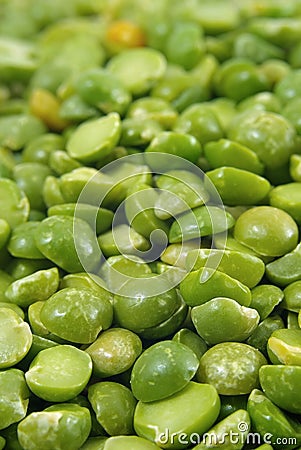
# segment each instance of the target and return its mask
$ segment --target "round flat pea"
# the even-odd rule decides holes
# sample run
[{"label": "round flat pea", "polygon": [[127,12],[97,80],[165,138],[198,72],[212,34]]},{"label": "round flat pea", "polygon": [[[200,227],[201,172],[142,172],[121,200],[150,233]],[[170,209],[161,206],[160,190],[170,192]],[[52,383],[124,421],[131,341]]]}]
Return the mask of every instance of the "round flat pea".
[{"label": "round flat pea", "polygon": [[24,193],[14,181],[8,179],[0,179],[0,218],[5,220],[9,225],[12,228],[20,224],[25,222],[28,218],[30,209],[30,205],[28,199]]},{"label": "round flat pea", "polygon": [[278,304],[282,301],[284,297],[284,293],[279,287],[272,285],[264,284],[260,284],[262,285],[255,286],[251,291],[252,298],[250,306],[258,311],[260,315],[261,320],[267,318]]},{"label": "round flat pea", "polygon": [[184,158],[194,163],[196,163],[202,152],[200,143],[198,141],[194,136],[187,134],[182,133],[178,133],[173,131],[167,132],[167,131],[159,134],[153,139],[148,147],[147,146],[146,152],[160,152],[165,153],[172,154],[176,156]]},{"label": "round flat pea", "polygon": [[199,360],[204,353],[205,353],[207,349],[207,345],[203,339],[194,332],[187,328],[182,328],[173,336],[172,340],[183,344],[190,348],[196,355],[198,359]]},{"label": "round flat pea", "polygon": [[80,393],[86,386],[90,378],[92,371],[92,362],[90,356],[85,352],[69,345],[59,345],[40,351],[32,362],[28,370],[25,374],[26,381],[30,389],[35,395],[47,401],[54,402],[62,402],[70,400]]},{"label": "round flat pea", "polygon": [[[287,253],[283,256],[271,262],[266,265],[266,273],[267,279],[271,282],[283,287],[290,285],[295,286],[294,282],[301,280],[301,246],[299,243],[291,252]],[[287,309],[290,309],[289,304],[287,301],[290,295],[288,293],[289,289],[286,291],[289,296],[285,295],[284,304]],[[292,289],[292,299],[294,296],[294,289]]]},{"label": "round flat pea", "polygon": [[138,120],[144,122],[148,120],[152,120],[156,123],[162,128],[166,129],[170,129],[173,125],[178,116],[176,111],[168,101],[163,98],[155,97],[154,95],[150,97],[139,98],[132,103],[129,108],[127,114],[127,118]]},{"label": "round flat pea", "polygon": [[0,369],[11,367],[15,365],[23,359],[30,349],[32,342],[32,334],[29,326],[16,312],[11,309],[5,308],[0,308]]},{"label": "round flat pea", "polygon": [[155,344],[148,348],[139,356],[133,367],[131,375],[131,385],[134,396],[139,400],[146,402],[156,401],[170,396],[184,388],[194,376],[198,367],[198,360],[194,352],[182,344],[174,341],[167,340]]},{"label": "round flat pea", "polygon": [[23,371],[17,369],[9,369],[0,372],[0,430],[6,428],[12,424],[18,422],[26,416],[27,409],[29,401],[29,391],[26,384]]},{"label": "round flat pea", "polygon": [[275,187],[270,193],[270,205],[281,209],[285,211],[296,221],[298,225],[301,225],[301,183],[295,182]]},{"label": "round flat pea", "polygon": [[121,129],[120,116],[116,113],[110,113],[107,116],[85,122],[78,126],[67,142],[66,147],[69,156],[81,162],[88,163],[95,162],[108,155],[118,142],[120,137]]},{"label": "round flat pea", "polygon": [[220,395],[237,395],[248,394],[255,388],[259,386],[259,370],[262,365],[266,364],[266,359],[258,350],[244,343],[230,342],[224,342],[211,347],[201,358],[199,368],[196,374],[197,380],[202,383],[209,383],[214,386]]},{"label": "round flat pea", "polygon": [[31,222],[26,222],[15,227],[12,232],[7,246],[8,250],[12,256],[20,258],[39,259],[43,259],[43,255],[38,249],[36,245],[34,237],[39,223],[38,221],[29,221]]}]

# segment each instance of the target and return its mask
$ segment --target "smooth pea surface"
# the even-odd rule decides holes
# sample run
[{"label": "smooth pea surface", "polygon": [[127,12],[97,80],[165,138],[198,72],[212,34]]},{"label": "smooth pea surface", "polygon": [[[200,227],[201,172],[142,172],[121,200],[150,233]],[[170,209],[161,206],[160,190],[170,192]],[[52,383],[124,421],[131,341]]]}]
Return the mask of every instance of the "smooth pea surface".
[{"label": "smooth pea surface", "polygon": [[29,400],[29,391],[25,381],[24,374],[20,369],[9,369],[0,372],[0,385],[1,389],[0,412],[0,429],[3,429],[14,423],[18,422],[26,416]]}]

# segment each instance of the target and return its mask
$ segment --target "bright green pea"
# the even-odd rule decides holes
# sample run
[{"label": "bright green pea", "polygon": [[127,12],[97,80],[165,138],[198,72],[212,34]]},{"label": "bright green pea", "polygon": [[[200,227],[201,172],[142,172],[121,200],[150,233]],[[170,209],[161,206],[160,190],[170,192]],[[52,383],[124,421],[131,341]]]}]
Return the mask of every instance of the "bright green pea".
[{"label": "bright green pea", "polygon": [[150,248],[150,244],[147,239],[132,228],[127,226],[126,224],[120,224],[122,225],[115,226],[114,229],[102,234],[98,238],[98,242],[101,250],[103,254],[107,257],[120,254],[127,254],[131,255],[136,254],[147,250]]},{"label": "bright green pea", "polygon": [[197,370],[199,363],[195,353],[184,345],[174,341],[167,340],[155,344],[148,348],[139,356],[134,365],[131,374],[131,386],[134,396],[139,400],[146,402],[151,402],[168,397],[182,390],[194,376]]},{"label": "bright green pea", "polygon": [[285,288],[283,292],[284,292],[284,298],[282,304],[283,308],[289,311],[299,313],[299,312],[301,308],[301,296],[300,294],[301,280],[299,280],[291,283],[287,286]]},{"label": "bright green pea", "polygon": [[0,46],[2,58],[0,59],[1,80],[8,81],[14,80],[18,81],[27,80],[37,67],[37,60],[34,51],[35,47],[33,43],[25,42],[20,39],[12,39],[12,38],[2,36],[0,42]]},{"label": "bright green pea", "polygon": [[[195,85],[195,78],[183,70],[180,66],[168,64],[166,71],[164,75],[154,86],[151,91],[151,96],[156,98],[160,98],[174,105],[174,101],[187,89],[189,89],[193,85]],[[207,93],[206,98],[209,97]]]},{"label": "bright green pea", "polygon": [[236,221],[234,229],[234,237],[243,244],[262,255],[269,256],[281,256],[291,251],[296,247],[298,240],[298,229],[294,220],[285,212],[280,209],[269,206],[259,206],[250,209],[243,213]]},{"label": "bright green pea", "polygon": [[[279,450],[283,448],[281,443],[277,445],[277,438],[281,438],[279,439],[284,442],[284,438],[289,438],[296,437],[296,442],[300,441],[300,426],[297,421],[287,415],[271,401],[258,389],[254,389],[251,393],[248,400],[248,411],[250,415],[254,429],[262,437],[269,435],[271,438],[274,448]],[[285,444],[285,448],[291,449],[296,447],[296,445]]]},{"label": "bright green pea", "polygon": [[300,329],[300,327],[298,321],[298,313],[292,312],[293,311],[288,311],[287,318],[287,328],[290,329]]},{"label": "bright green pea", "polygon": [[301,155],[296,154],[292,154],[290,158],[290,164],[289,169],[291,178],[296,182],[300,182],[301,180]]},{"label": "bright green pea", "polygon": [[113,316],[113,309],[110,302],[110,295],[107,291],[103,290],[101,297],[94,291],[87,288],[65,288],[57,292],[50,297],[46,301],[41,311],[41,319],[46,328],[56,335],[71,342],[86,344],[94,342],[101,330],[109,328],[112,322]]},{"label": "bright green pea", "polygon": [[59,345],[40,351],[32,362],[29,369],[25,374],[27,384],[32,392],[40,398],[52,402],[62,402],[70,400],[80,393],[86,386],[90,378],[92,371],[92,362],[90,356],[85,352],[75,347],[68,345]]},{"label": "bright green pea", "polygon": [[198,270],[189,273],[180,284],[180,291],[186,303],[190,306],[198,306],[216,297],[226,297],[231,298],[244,306],[249,306],[251,302],[251,293],[248,287],[237,280],[222,272],[209,268],[202,267]]},{"label": "bright green pea", "polygon": [[206,351],[207,349],[207,345],[203,339],[198,335],[194,332],[187,328],[182,328],[173,336],[172,340],[176,342],[178,342],[185,345],[191,349],[196,355],[199,360]]},{"label": "bright green pea", "polygon": [[273,332],[269,339],[267,348],[269,356],[272,362],[276,364],[295,365],[301,365],[301,329],[281,329]]},{"label": "bright green pea", "polygon": [[264,275],[265,267],[263,262],[255,256],[246,253],[230,250],[208,249],[196,249],[188,251],[185,263],[188,270],[197,270],[204,266],[218,269],[220,271],[236,279],[250,288],[252,288],[258,284]]},{"label": "bright green pea", "polygon": [[54,266],[51,262],[45,259],[39,259],[39,260],[20,258],[13,258],[9,263],[7,267],[8,272],[11,277],[11,281],[9,284],[14,280],[16,280],[32,274],[37,271],[46,269],[50,268]]},{"label": "bright green pea", "polygon": [[66,147],[69,156],[82,162],[87,163],[95,162],[108,155],[112,149],[118,142],[120,137],[121,129],[120,116],[116,113],[111,113],[106,116],[98,119],[93,119],[78,126],[67,142]]},{"label": "bright green pea", "polygon": [[215,234],[224,232],[234,226],[235,220],[231,214],[219,207],[210,205],[208,206],[200,206],[178,217],[172,224],[169,231],[169,239],[170,243],[175,243],[185,241],[203,236],[215,235]]},{"label": "bright green pea", "polygon": [[21,223],[24,223],[28,219],[30,207],[28,199],[24,193],[14,181],[7,179],[2,178],[0,181],[0,218],[6,220],[10,227],[13,228]]},{"label": "bright green pea", "polygon": [[171,103],[174,108],[180,113],[184,111],[187,108],[194,103],[199,103],[208,100],[209,95],[208,90],[204,86],[197,84],[191,84],[193,85],[188,87],[181,92],[178,97],[174,99]]},{"label": "bright green pea", "polygon": [[90,226],[84,221],[76,217],[74,218],[67,216],[52,216],[42,221],[37,229],[36,240],[36,244],[38,248],[44,256],[65,270],[72,273],[82,271],[83,265],[87,271],[98,265],[99,251],[96,238]]},{"label": "bright green pea", "polygon": [[[105,443],[104,449],[109,450],[118,450],[122,448],[124,450],[158,450],[161,448],[156,445],[148,440],[137,436],[117,436],[115,437],[110,437]],[[94,450],[101,450],[99,446]]]},{"label": "bright green pea", "polygon": [[299,243],[294,250],[286,254],[280,258],[275,260],[266,265],[266,275],[269,281],[276,284],[280,286],[286,286],[296,281],[301,279],[301,246]]},{"label": "bright green pea", "polygon": [[59,343],[51,339],[55,337],[51,335],[49,339],[44,337],[33,334],[33,338],[31,347],[29,351],[25,357],[19,364],[19,366],[22,370],[27,371],[34,358],[35,358],[40,351],[60,345],[59,344]]},{"label": "bright green pea", "polygon": [[215,113],[208,106],[201,103],[197,103],[190,106],[181,113],[174,126],[173,130],[178,133],[187,133],[192,135],[202,144],[212,141],[217,140],[223,137],[223,131]]},{"label": "bright green pea", "polygon": [[60,289],[69,288],[88,288],[94,291],[98,296],[103,296],[105,293],[110,303],[112,300],[108,294],[105,283],[99,276],[85,272],[80,272],[66,275],[61,279],[60,284]]},{"label": "bright green pea", "polygon": [[85,350],[91,357],[93,362],[93,369],[97,376],[104,377],[112,376],[124,372],[130,368],[131,368],[135,361],[142,351],[142,344],[140,338],[134,333],[129,330],[121,328],[112,328],[101,333],[99,337]]},{"label": "bright green pea", "polygon": [[33,139],[47,131],[43,123],[37,118],[33,116],[25,114],[19,114],[15,115],[5,116],[0,118],[0,145],[8,148],[14,151],[20,150]]},{"label": "bright green pea", "polygon": [[25,316],[24,311],[17,305],[16,304],[2,301],[0,301],[0,308],[7,308],[12,310],[17,313],[20,317],[21,318],[24,320]]},{"label": "bright green pea", "polygon": [[277,305],[282,301],[284,297],[284,292],[278,287],[273,285],[263,284],[253,288],[251,292],[252,298],[250,306],[258,311],[262,320],[268,317],[272,312]]},{"label": "bright green pea", "polygon": [[199,335],[210,345],[212,345],[227,341],[232,341],[241,342],[247,339],[257,327],[260,318],[258,312],[254,309],[242,306],[233,299],[222,297],[217,297],[201,305],[192,308],[191,317],[194,325]]},{"label": "bright green pea", "polygon": [[65,203],[65,200],[63,196],[60,184],[60,180],[57,178],[53,176],[48,176],[45,180],[42,190],[43,199],[46,206],[48,207],[59,204]]},{"label": "bright green pea", "polygon": [[75,169],[80,167],[81,165],[79,162],[69,156],[66,151],[59,150],[55,150],[53,151],[52,151],[49,157],[49,166],[56,174],[61,175],[65,173],[67,173]]},{"label": "bright green pea", "polygon": [[277,59],[268,59],[268,60],[262,63],[260,67],[260,70],[264,73],[268,80],[270,86],[273,86],[286,76],[291,70],[291,68],[289,64],[285,61]]},{"label": "bright green pea", "polygon": [[159,134],[153,139],[148,147],[147,146],[146,152],[158,152],[171,154],[188,160],[194,163],[196,163],[201,154],[201,147],[199,142],[193,135],[185,134],[178,132],[171,131],[169,132],[163,132]]},{"label": "bright green pea", "polygon": [[128,435],[133,434],[133,420],[136,402],[131,390],[119,383],[107,381],[109,382],[99,382],[92,385],[88,388],[88,398],[95,412],[98,421],[105,430],[110,436],[123,435]]},{"label": "bright green pea", "polygon": [[164,75],[166,68],[166,61],[164,55],[155,49],[147,48],[135,48],[133,49],[126,50],[111,58],[106,67],[110,73],[116,76],[120,81],[133,95],[140,96],[148,92],[157,81]]},{"label": "bright green pea", "polygon": [[[178,392],[167,398],[149,403],[138,402],[135,412],[134,421],[134,427],[137,434],[165,448],[186,448],[190,441],[190,436],[197,434],[201,435],[209,429],[214,423],[219,413],[220,407],[220,401],[215,388],[212,385],[189,382],[188,385]],[[184,432],[188,443],[183,444],[183,439],[180,443]]]},{"label": "bright green pea", "polygon": [[263,92],[256,94],[241,101],[238,106],[238,111],[245,111],[253,109],[264,111],[268,111],[280,114],[282,109],[282,105],[280,101],[276,95],[268,91],[267,92]]},{"label": "bright green pea", "polygon": [[105,114],[116,112],[122,115],[125,113],[131,101],[131,95],[123,85],[118,78],[118,73],[116,77],[110,72],[103,69],[91,69],[91,70],[83,72],[79,77],[76,83],[76,90],[82,99],[90,105],[96,107]]},{"label": "bright green pea", "polygon": [[[165,249],[160,256],[161,261],[169,265],[176,266],[182,268],[186,268],[186,259],[189,253],[193,250],[199,249],[199,242],[192,240],[183,243],[173,244],[168,245]],[[160,267],[163,268],[163,266],[159,262],[157,266],[158,272],[160,274]],[[189,269],[191,267],[189,264]],[[164,272],[164,269],[161,271]]]},{"label": "bright green pea", "polygon": [[275,88],[275,92],[283,103],[287,103],[288,101],[293,99],[301,95],[300,85],[301,77],[301,70],[294,70],[289,73],[281,80],[276,84]]},{"label": "bright green pea", "polygon": [[69,121],[76,122],[80,122],[94,118],[100,115],[99,111],[94,107],[85,102],[79,95],[75,94],[67,98],[61,103],[59,113],[59,117],[64,120]]},{"label": "bright green pea", "polygon": [[226,241],[224,235],[220,235],[218,234],[214,237],[214,241],[215,245],[219,250],[223,250],[224,248],[229,251],[241,252],[242,253],[260,258],[263,262],[267,263],[274,259],[273,258],[273,257],[262,256],[250,248],[244,245],[237,240],[229,233],[226,238]]},{"label": "bright green pea", "polygon": [[107,437],[99,436],[95,437],[89,437],[81,448],[81,450],[104,450],[104,446],[106,442],[108,439]]},{"label": "bright green pea", "polygon": [[286,48],[300,41],[301,34],[300,31],[301,20],[297,17],[253,17],[249,24],[249,28],[250,32],[254,33],[262,37],[273,44],[281,46]]},{"label": "bright green pea", "polygon": [[261,321],[258,326],[251,335],[246,341],[246,343],[259,350],[264,356],[268,357],[267,346],[268,340],[273,332],[281,329],[284,327],[284,323],[282,319],[279,315],[272,315]]},{"label": "bright green pea", "polygon": [[130,106],[128,110],[127,117],[133,119],[140,120],[153,120],[159,124],[162,128],[170,129],[174,124],[178,116],[177,111],[173,108],[169,102],[164,99],[153,96],[151,97],[146,97],[140,98],[133,102]]},{"label": "bright green pea", "polygon": [[27,314],[28,314],[28,321],[31,327],[32,331],[32,332],[41,337],[45,337],[46,338],[51,337],[51,333],[50,332],[41,321],[41,311],[45,303],[45,301],[37,301],[29,306]]},{"label": "bright green pea", "polygon": [[0,400],[0,429],[3,429],[14,423],[18,422],[23,419],[26,415],[29,399],[29,391],[26,384],[23,371],[16,369],[9,369],[0,372],[0,385],[1,389]]},{"label": "bright green pea", "polygon": [[147,118],[142,121],[140,117],[134,117],[132,118],[127,118],[122,121],[122,126],[120,140],[120,145],[129,146],[139,147],[148,145],[153,139],[163,131],[162,127],[157,121],[153,119]]},{"label": "bright green pea", "polygon": [[26,222],[15,227],[12,232],[8,244],[8,249],[11,255],[15,257],[21,258],[38,259],[43,259],[43,255],[38,249],[35,243],[35,236],[39,222],[35,221],[29,221],[31,222]]},{"label": "bright green pea", "polygon": [[41,301],[45,300],[53,294],[58,289],[59,283],[59,274],[57,268],[51,268],[49,269],[41,270],[18,280],[12,282],[5,291],[5,297],[11,302],[23,307],[27,307],[31,304],[37,301]]},{"label": "bright green pea", "polygon": [[238,35],[234,42],[234,56],[241,58],[248,58],[254,62],[259,64],[264,62],[268,59],[275,58],[283,59],[284,55],[284,52],[281,48],[274,45],[265,40],[260,37],[250,33],[243,33]]},{"label": "bright green pea", "polygon": [[0,436],[0,449],[3,450],[6,444],[6,439],[4,437]]},{"label": "bright green pea", "polygon": [[300,414],[301,410],[301,394],[299,389],[301,378],[301,367],[294,365],[263,365],[260,369],[259,374],[259,378],[262,389],[267,397],[280,408],[295,414]]},{"label": "bright green pea", "polygon": [[300,97],[295,98],[294,96],[293,98],[289,100],[285,106],[282,111],[282,115],[291,122],[294,126],[299,136],[301,133],[301,118],[300,111],[301,101]]},{"label": "bright green pea", "polygon": [[220,140],[207,143],[204,148],[204,154],[209,163],[210,167],[213,169],[225,166],[229,166],[255,173],[262,176],[264,167],[255,152],[244,146],[236,142],[225,139],[220,139]]},{"label": "bright green pea", "polygon": [[248,394],[255,388],[259,386],[259,370],[262,365],[266,364],[266,359],[258,350],[244,343],[230,342],[223,342],[212,347],[200,358],[200,365],[196,375],[198,381],[202,383],[208,383],[216,388],[219,394],[224,395],[237,395]]},{"label": "bright green pea", "polygon": [[38,450],[41,446],[43,442],[43,449],[48,450],[52,450],[55,448],[58,450],[76,450],[80,448],[83,443],[87,440],[91,429],[91,417],[88,409],[75,404],[64,403],[64,404],[50,406],[42,411],[34,412],[25,418],[18,426],[18,438],[20,443],[25,450]]},{"label": "bright green pea", "polygon": [[297,223],[299,226],[301,223],[301,203],[300,199],[301,193],[301,183],[295,182],[275,187],[272,189],[269,196],[270,200],[270,205],[274,207],[279,208],[287,212]]},{"label": "bright green pea", "polygon": [[30,349],[32,342],[32,334],[29,326],[16,312],[11,309],[5,308],[1,308],[0,311],[0,353],[1,357],[0,366],[1,369],[7,368],[15,365],[23,359]]}]

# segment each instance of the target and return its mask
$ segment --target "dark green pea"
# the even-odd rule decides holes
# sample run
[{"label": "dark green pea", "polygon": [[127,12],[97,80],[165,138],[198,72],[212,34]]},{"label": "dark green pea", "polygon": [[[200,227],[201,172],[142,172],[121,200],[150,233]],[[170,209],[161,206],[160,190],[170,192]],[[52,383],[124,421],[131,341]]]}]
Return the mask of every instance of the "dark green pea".
[{"label": "dark green pea", "polygon": [[220,395],[237,395],[248,394],[255,388],[259,386],[259,368],[266,363],[265,357],[256,349],[244,343],[230,342],[223,342],[212,347],[200,358],[200,365],[196,375],[198,381],[202,383],[209,383],[214,386]]},{"label": "dark green pea", "polygon": [[274,45],[265,40],[260,37],[250,33],[243,33],[238,35],[234,42],[234,56],[241,58],[248,58],[254,62],[259,64],[265,62],[267,59],[274,58],[284,59],[284,52],[281,48]]},{"label": "dark green pea", "polygon": [[251,293],[248,287],[228,275],[217,270],[202,267],[201,269],[189,273],[180,284],[180,291],[186,303],[190,306],[197,306],[203,304],[216,297],[226,297],[231,298],[244,306],[249,306],[251,302]]},{"label": "dark green pea", "polygon": [[294,250],[286,254],[280,258],[273,261],[266,265],[266,275],[269,281],[283,287],[288,285],[296,281],[301,279],[301,246],[299,243]]},{"label": "dark green pea", "polygon": [[132,118],[127,118],[122,121],[122,125],[120,141],[120,145],[138,147],[142,146],[142,147],[146,146],[158,135],[163,131],[163,127],[155,120],[150,118],[146,118],[142,122],[140,117],[130,117]]},{"label": "dark green pea", "polygon": [[72,158],[67,154],[67,152],[60,150],[55,150],[50,154],[49,159],[49,166],[56,174],[61,175],[65,173],[67,173],[75,169],[80,167],[81,165],[79,162]]},{"label": "dark green pea", "polygon": [[20,150],[33,139],[47,131],[43,123],[37,118],[33,116],[25,114],[19,114],[15,115],[5,116],[0,118],[0,145],[8,148],[14,151]]},{"label": "dark green pea", "polygon": [[301,394],[299,388],[301,380],[301,367],[294,365],[263,365],[259,372],[259,378],[262,389],[268,398],[281,409],[296,414],[300,414],[301,410]]},{"label": "dark green pea", "polygon": [[178,342],[185,345],[191,349],[196,355],[199,360],[206,351],[207,349],[207,345],[203,339],[195,333],[189,329],[187,328],[182,328],[173,336],[172,340],[176,342]]},{"label": "dark green pea", "polygon": [[54,405],[49,407],[42,411],[34,412],[25,418],[18,426],[18,438],[20,443],[24,449],[37,449],[43,441],[43,450],[51,450],[55,448],[58,450],[75,450],[80,448],[83,443],[87,440],[91,429],[91,417],[88,409],[75,404],[66,404]]},{"label": "dark green pea", "polygon": [[291,177],[294,181],[299,182],[301,181],[301,155],[295,154],[293,154],[290,159],[290,167],[289,165],[290,175]]},{"label": "dark green pea", "polygon": [[[148,440],[141,437],[135,436],[118,436],[114,437],[111,437],[106,441],[105,446],[106,450],[118,450],[121,448],[124,450],[158,450],[161,448],[156,445]],[[98,447],[93,450],[102,450]],[[89,450],[88,448],[85,450]]]},{"label": "dark green pea", "polygon": [[30,207],[28,199],[24,193],[14,181],[7,179],[2,178],[0,181],[0,218],[5,220],[9,225],[12,229],[13,228],[18,225],[27,221],[29,214]]},{"label": "dark green pea", "polygon": [[273,332],[269,339],[267,348],[269,356],[271,360],[274,364],[297,365],[301,365],[301,329],[281,329]]},{"label": "dark green pea", "polygon": [[296,224],[290,215],[280,209],[269,206],[259,206],[250,209],[240,215],[235,224],[234,231],[234,236],[238,241],[254,250],[262,255],[271,256],[281,256],[291,251],[296,247],[298,240],[298,229]]},{"label": "dark green pea", "polygon": [[178,132],[171,131],[169,132],[163,132],[159,134],[153,139],[148,147],[147,146],[146,152],[158,152],[171,154],[188,160],[194,163],[197,161],[201,154],[201,146],[197,139],[194,136],[187,133],[186,134]]},{"label": "dark green pea", "polygon": [[173,129],[175,132],[180,133],[191,134],[202,144],[212,141],[217,140],[223,137],[223,131],[217,117],[211,109],[206,105],[201,104],[203,103],[199,103],[190,106],[181,113],[174,126]]},{"label": "dark green pea", "polygon": [[273,315],[268,317],[261,322],[251,335],[246,341],[246,343],[252,346],[260,351],[264,356],[268,356],[267,348],[267,344],[269,339],[271,335],[274,331],[282,329],[284,327],[284,323],[282,319],[279,315]]},{"label": "dark green pea", "polygon": [[296,448],[298,441],[300,445],[300,426],[297,421],[287,415],[271,401],[258,389],[254,389],[251,393],[248,400],[248,411],[250,415],[254,429],[262,437],[270,436],[271,442],[273,444],[273,448],[277,449],[281,449],[283,448],[282,444],[277,444],[277,439],[280,438],[280,442],[284,442],[284,438],[290,438],[294,437],[296,441],[295,445],[286,444],[285,448],[291,449]]},{"label": "dark green pea", "polygon": [[[61,402],[70,400],[80,393],[86,386],[90,378],[92,371],[92,362],[90,356],[86,353],[73,346],[67,345],[58,345],[40,351],[33,360],[28,371],[25,374],[27,384],[32,392],[40,398],[52,402]],[[76,366],[76,372],[74,369]]]},{"label": "dark green pea", "polygon": [[38,259],[43,259],[43,255],[38,249],[35,243],[35,236],[39,222],[35,221],[32,221],[21,224],[14,228],[10,237],[7,248],[12,256],[21,258]]},{"label": "dark green pea", "polygon": [[97,295],[93,290],[87,289],[65,288],[52,295],[45,303],[41,311],[41,319],[46,328],[58,336],[72,342],[86,344],[93,343],[101,330],[109,328],[112,322],[113,316],[113,309],[110,302],[110,294],[104,289],[101,296]]},{"label": "dark green pea", "polygon": [[277,305],[282,301],[284,297],[284,293],[279,287],[271,285],[266,284],[262,284],[253,288],[251,292],[252,298],[250,306],[258,311],[262,320],[268,317]]},{"label": "dark green pea", "polygon": [[53,294],[58,289],[59,283],[59,274],[57,268],[51,268],[49,269],[41,270],[13,282],[9,285],[5,292],[5,297],[11,302],[25,308],[37,301],[41,301],[45,300]]},{"label": "dark green pea", "polygon": [[5,219],[0,219],[0,250],[4,248],[2,247],[5,247],[10,237],[11,231],[10,227],[8,223]]},{"label": "dark green pea", "polygon": [[121,435],[128,435],[133,434],[133,420],[136,403],[136,401],[131,391],[121,384],[114,382],[99,382],[92,385],[88,388],[88,397],[95,413],[98,421],[105,430],[110,436]]},{"label": "dark green pea", "polygon": [[26,384],[23,371],[16,369],[9,369],[0,372],[0,385],[1,389],[0,404],[1,404],[0,411],[0,430],[6,428],[13,423],[19,422],[21,420],[26,416],[27,409],[29,401],[29,391]]},{"label": "dark green pea", "polygon": [[6,290],[8,286],[12,283],[13,279],[13,277],[6,271],[0,269],[0,298],[2,302]]},{"label": "dark green pea", "polygon": [[4,437],[0,436],[0,449],[3,450],[6,444],[6,439]]},{"label": "dark green pea", "polygon": [[65,270],[72,273],[82,271],[83,265],[87,271],[98,265],[99,251],[96,238],[90,226],[84,221],[76,217],[74,218],[66,216],[52,216],[42,221],[37,229],[36,240],[36,244],[38,248],[44,256]]},{"label": "dark green pea", "polygon": [[301,203],[300,199],[301,191],[301,183],[295,182],[291,183],[285,184],[276,187],[272,189],[269,196],[270,200],[270,205],[281,209],[285,211],[296,221],[298,225],[301,225]]},{"label": "dark green pea", "polygon": [[213,345],[219,343],[227,341],[228,342],[232,341],[241,342],[245,340],[253,333],[257,326],[260,318],[258,312],[254,309],[242,306],[233,299],[222,297],[217,297],[201,305],[192,308],[191,315],[192,321],[198,333],[209,345]]},{"label": "dark green pea", "polygon": [[245,410],[247,409],[247,405],[248,395],[240,395],[226,396],[220,395],[221,404],[221,408],[220,413],[218,419],[221,420],[238,410],[242,409]]},{"label": "dark green pea", "polygon": [[122,254],[134,255],[141,252],[146,251],[150,248],[150,242],[146,239],[133,228],[129,227],[125,224],[120,224],[122,225],[115,226],[114,229],[100,235],[97,239],[101,250],[104,255],[108,257],[115,255]]},{"label": "dark green pea", "polygon": [[168,397],[181,390],[186,386],[196,373],[198,366],[198,360],[194,352],[182,344],[174,341],[167,340],[153,345],[144,351],[138,358],[133,367],[131,375],[131,386],[134,396],[139,400],[146,402],[150,402],[162,399]]},{"label": "dark green pea", "polygon": [[93,362],[93,369],[97,376],[106,377],[115,375],[122,373],[131,368],[135,361],[142,351],[142,344],[140,338],[134,333],[129,330],[120,328],[113,328],[101,333],[99,337],[85,350],[91,357]]},{"label": "dark green pea", "polygon": [[81,448],[81,450],[104,450],[104,446],[109,438],[101,436],[96,436],[98,437],[89,437]]}]

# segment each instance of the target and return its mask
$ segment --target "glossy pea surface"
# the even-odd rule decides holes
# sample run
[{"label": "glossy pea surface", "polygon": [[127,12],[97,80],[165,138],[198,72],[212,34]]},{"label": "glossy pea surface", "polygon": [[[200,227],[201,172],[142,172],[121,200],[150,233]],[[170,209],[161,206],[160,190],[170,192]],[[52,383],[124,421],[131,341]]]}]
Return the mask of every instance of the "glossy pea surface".
[{"label": "glossy pea surface", "polygon": [[3,429],[14,423],[18,422],[26,416],[29,400],[29,391],[25,381],[24,374],[21,370],[15,368],[6,370],[0,372],[1,402],[0,411],[1,413],[0,428]]}]

